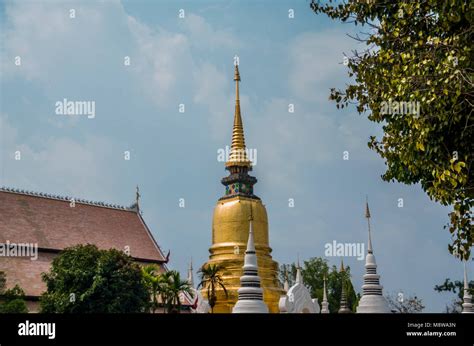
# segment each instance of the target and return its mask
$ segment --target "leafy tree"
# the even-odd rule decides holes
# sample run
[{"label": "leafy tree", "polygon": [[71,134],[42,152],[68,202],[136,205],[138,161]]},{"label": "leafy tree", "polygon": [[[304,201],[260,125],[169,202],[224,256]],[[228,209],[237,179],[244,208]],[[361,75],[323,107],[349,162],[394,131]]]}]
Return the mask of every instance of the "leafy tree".
[{"label": "leafy tree", "polygon": [[214,313],[213,309],[217,301],[216,288],[222,288],[226,296],[228,295],[224,282],[222,278],[219,273],[220,273],[222,269],[219,265],[208,264],[210,265],[204,265],[199,271],[201,277],[201,281],[198,286],[207,289],[208,302],[211,308],[211,312]]},{"label": "leafy tree", "polygon": [[165,277],[160,273],[159,268],[155,265],[148,265],[142,268],[143,281],[147,288],[151,297],[150,310],[154,314],[160,305],[159,301],[163,302],[167,300],[165,296],[166,292],[166,284]]},{"label": "leafy tree", "polygon": [[467,260],[473,243],[472,210],[474,203],[474,189],[472,159],[474,154],[473,91],[473,38],[474,2],[467,0],[455,0],[383,1],[379,0],[349,1],[336,5],[330,3],[322,4],[313,0],[311,4],[312,10],[345,23],[359,24],[369,29],[356,35],[355,39],[366,44],[366,50],[353,52],[347,59],[348,74],[353,80],[345,89],[331,89],[330,98],[336,102],[338,108],[346,107],[351,103],[356,103],[358,113],[367,113],[369,120],[381,124],[384,132],[381,138],[371,136],[369,146],[385,160],[387,169],[382,178],[387,181],[397,181],[407,184],[419,183],[430,198],[444,205],[452,205],[453,209],[449,216],[449,224],[445,226],[452,235],[453,241],[448,247],[450,252]]},{"label": "leafy tree", "polygon": [[168,283],[167,286],[167,300],[168,312],[172,312],[179,313],[181,305],[180,296],[181,293],[188,293],[191,297],[195,297],[191,286],[187,280],[181,280],[180,273],[176,271],[170,271],[166,273]]},{"label": "leafy tree", "polygon": [[[355,313],[360,297],[355,291],[350,279],[350,267],[345,267],[345,272],[340,272],[336,266],[329,267],[325,258],[315,257],[304,262],[301,271],[304,284],[310,291],[312,298],[318,298],[318,302],[322,302],[323,296],[323,282],[325,274],[327,278],[327,295],[330,313],[335,313],[339,310],[342,287],[342,280],[345,280],[345,288],[348,305],[353,312]],[[279,276],[282,286],[287,275],[288,281],[290,287],[294,284],[296,276],[297,264],[293,263],[291,264],[284,264],[280,266]]]},{"label": "leafy tree", "polygon": [[[339,310],[340,306],[340,302],[342,290],[342,282],[344,279],[344,286],[348,305],[352,312],[356,312],[356,308],[357,308],[360,297],[355,291],[351,281],[350,266],[345,267],[345,272],[340,272],[334,264],[331,271],[328,276],[328,282],[327,280],[329,298],[328,296],[329,307],[330,313],[335,313]],[[322,299],[322,289],[321,291],[321,301]],[[330,307],[332,303],[333,308]]]},{"label": "leafy tree", "polygon": [[[447,306],[446,312],[451,313],[458,313],[462,311],[462,307],[464,291],[464,282],[456,280],[457,281],[452,281],[448,278],[446,278],[443,284],[434,286],[434,290],[438,292],[451,292],[455,294],[457,298],[453,302],[452,306],[450,307]],[[468,284],[470,294],[474,295],[474,281],[471,280]]]},{"label": "leafy tree", "polygon": [[152,299],[150,306],[151,312],[155,313],[161,304],[165,307],[167,312],[179,313],[181,309],[180,293],[186,293],[193,297],[194,295],[192,287],[187,280],[182,280],[178,271],[169,271],[164,273],[160,273],[159,268],[155,265],[149,265],[142,268],[143,280],[147,288]]},{"label": "leafy tree", "polygon": [[64,250],[53,260],[49,273],[43,273],[42,277],[48,289],[40,298],[41,310],[47,313],[120,313],[143,312],[148,308],[149,296],[147,289],[143,282],[142,272],[138,264],[134,263],[131,257],[120,251],[114,249],[106,250],[100,250],[93,244],[75,246]]},{"label": "leafy tree", "polygon": [[0,306],[0,313],[28,313],[28,311],[25,300],[25,294],[23,290],[16,284],[13,288],[6,290],[3,294],[1,298],[3,302]]},{"label": "leafy tree", "polygon": [[6,289],[6,276],[4,272],[0,272],[0,313],[27,313],[28,311],[25,300],[25,295],[23,290],[17,285],[10,289]]},{"label": "leafy tree", "polygon": [[401,313],[417,313],[422,312],[425,307],[422,303],[422,300],[416,296],[409,296],[408,298],[404,298],[398,295],[397,296],[388,294],[386,297],[388,303],[391,310]]},{"label": "leafy tree", "polygon": [[286,280],[288,284],[290,288],[295,282],[297,268],[296,264],[292,263],[292,264],[281,264],[278,272],[278,276],[280,283],[281,287],[283,287]]}]

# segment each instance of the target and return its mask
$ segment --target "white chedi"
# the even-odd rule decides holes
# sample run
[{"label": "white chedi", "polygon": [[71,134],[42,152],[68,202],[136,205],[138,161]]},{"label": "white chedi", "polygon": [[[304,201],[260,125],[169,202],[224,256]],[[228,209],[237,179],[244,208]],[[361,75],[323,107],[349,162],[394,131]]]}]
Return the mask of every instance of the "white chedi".
[{"label": "white chedi", "polygon": [[372,247],[370,223],[370,213],[368,203],[366,203],[366,217],[368,221],[368,242],[366,260],[365,268],[367,272],[364,274],[363,294],[359,302],[357,309],[357,313],[391,313],[390,309],[386,300],[382,293],[383,286],[380,283],[380,275],[377,274],[377,266]]},{"label": "white chedi", "polygon": [[[364,275],[363,294],[359,302],[357,309],[357,313],[389,313],[391,312],[387,302],[385,298],[382,294],[382,290],[383,286],[380,285],[379,280],[380,275],[376,274],[376,269],[375,258],[372,254],[368,254],[366,258],[366,274]],[[369,271],[373,269],[373,272]]]},{"label": "white chedi", "polygon": [[321,304],[321,314],[326,314],[330,313],[329,308],[329,304],[327,298],[326,280],[326,276],[324,276],[323,296],[323,300]]},{"label": "white chedi", "polygon": [[320,311],[319,303],[317,298],[312,299],[308,288],[304,285],[301,273],[300,267],[298,265],[296,279],[296,283],[292,287],[288,289],[287,294],[281,297],[279,301],[279,308],[281,313],[319,313]]},{"label": "white chedi", "polygon": [[252,218],[250,218],[250,227],[247,248],[244,259],[243,274],[240,279],[241,286],[238,290],[238,299],[231,313],[269,313],[268,307],[263,300],[263,290],[260,284],[260,278],[258,274],[258,269],[256,251],[254,241]]}]

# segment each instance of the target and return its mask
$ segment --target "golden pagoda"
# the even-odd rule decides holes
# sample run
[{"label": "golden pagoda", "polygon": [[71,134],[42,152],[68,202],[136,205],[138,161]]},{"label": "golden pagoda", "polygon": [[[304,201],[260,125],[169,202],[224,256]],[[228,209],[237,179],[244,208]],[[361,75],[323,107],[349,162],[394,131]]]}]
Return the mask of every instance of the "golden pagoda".
[{"label": "golden pagoda", "polygon": [[[272,313],[279,313],[278,305],[280,297],[284,292],[278,282],[278,264],[272,259],[269,244],[267,211],[260,198],[253,194],[253,186],[258,180],[247,173],[252,170],[252,163],[248,158],[245,142],[242,119],[240,110],[239,89],[240,76],[237,63],[235,66],[236,98],[232,140],[229,158],[225,165],[230,174],[221,180],[225,188],[225,195],[219,199],[214,210],[212,229],[212,245],[209,250],[210,254],[209,260],[206,264],[218,264],[222,269],[220,274],[224,282],[228,295],[219,287],[214,312],[221,313],[230,313],[238,298],[238,291],[243,270],[244,256],[249,234],[249,219],[253,219],[253,228],[258,266],[258,271],[264,293],[264,301]],[[202,293],[206,298],[207,290],[203,289]]]}]

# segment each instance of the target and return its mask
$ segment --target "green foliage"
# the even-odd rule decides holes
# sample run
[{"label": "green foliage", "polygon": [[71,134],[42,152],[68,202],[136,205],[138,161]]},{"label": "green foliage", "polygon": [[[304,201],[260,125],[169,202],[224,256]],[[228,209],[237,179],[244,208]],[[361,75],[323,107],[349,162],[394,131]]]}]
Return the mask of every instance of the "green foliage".
[{"label": "green foliage", "polygon": [[18,298],[6,302],[0,305],[0,313],[28,313],[28,311],[24,298]]},{"label": "green foliage", "polygon": [[[324,277],[326,274],[327,280],[327,295],[330,313],[335,313],[339,310],[342,287],[342,280],[346,280],[344,282],[348,306],[355,313],[360,297],[355,291],[350,279],[350,267],[345,267],[345,272],[340,272],[336,266],[329,267],[325,258],[315,257],[303,262],[301,272],[305,286],[309,289],[312,297],[315,298],[321,303],[323,299],[323,291]],[[282,285],[287,277],[290,288],[295,283],[297,264],[294,263],[290,264],[284,264],[280,266],[279,275],[280,281]]]},{"label": "green foliage", "polygon": [[218,265],[208,264],[210,265],[204,265],[199,271],[201,277],[201,281],[197,288],[204,287],[207,291],[208,302],[211,308],[211,312],[213,313],[213,309],[216,304],[217,300],[217,295],[216,290],[220,287],[224,292],[227,297],[228,294],[224,282],[220,274],[222,268]]},{"label": "green foliage", "polygon": [[1,296],[0,313],[29,313],[25,302],[25,295],[23,290],[17,285],[12,288],[4,291]]},{"label": "green foliage", "polygon": [[25,294],[23,290],[19,285],[15,285],[13,288],[6,290],[5,290],[1,296],[2,299],[6,301],[9,301],[21,298],[21,299],[25,298]]},{"label": "green foliage", "polygon": [[0,295],[3,294],[6,286],[6,276],[4,272],[0,271]]},{"label": "green foliage", "polygon": [[282,286],[284,285],[285,279],[288,283],[289,288],[290,287],[294,285],[296,276],[297,268],[296,263],[291,263],[293,264],[284,264],[280,265],[280,267],[278,273],[279,280]]},{"label": "green foliage", "polygon": [[[349,1],[334,6],[331,0],[327,4],[311,3],[312,10],[346,23],[360,24],[369,29],[354,38],[367,44],[367,48],[348,57],[349,76],[354,78],[352,83],[343,90],[331,89],[330,99],[334,100],[338,108],[346,107],[351,103],[356,103],[358,113],[367,112],[369,120],[382,124],[384,133],[382,138],[370,137],[369,147],[376,151],[385,161],[387,169],[382,178],[387,181],[397,181],[408,184],[419,183],[430,198],[444,205],[453,205],[453,210],[449,215],[448,229],[454,239],[448,248],[451,253],[468,260],[473,242],[472,209],[474,202],[474,191],[472,161],[474,150],[473,95],[473,36],[474,2],[466,0],[383,1],[379,0]],[[403,102],[419,106],[419,112],[386,111],[386,103]]]},{"label": "green foliage", "polygon": [[6,289],[6,276],[4,272],[0,272],[0,313],[27,313],[28,311],[25,301],[25,295],[23,290],[17,285],[10,289]]},{"label": "green foliage", "polygon": [[53,260],[50,272],[41,274],[48,290],[41,296],[40,302],[42,312],[51,313],[121,313],[142,312],[148,308],[149,296],[147,289],[143,282],[142,272],[138,264],[134,263],[131,257],[120,251],[114,249],[106,250],[100,250],[93,244],[75,246],[64,250]]},{"label": "green foliage", "polygon": [[[434,286],[434,290],[441,293],[444,292],[451,292],[455,294],[456,298],[450,311],[457,312],[462,311],[462,307],[464,291],[464,282],[456,280],[457,281],[452,281],[447,277],[443,283],[443,284]],[[468,284],[470,294],[474,296],[474,281],[471,280]]]},{"label": "green foliage", "polygon": [[168,312],[174,312],[179,313],[181,305],[180,301],[179,296],[181,292],[188,293],[191,297],[195,296],[193,295],[192,288],[187,280],[181,280],[180,273],[176,271],[170,271],[164,274],[167,280],[166,291],[167,302]]},{"label": "green foliage", "polygon": [[167,312],[179,313],[181,309],[181,302],[179,298],[181,293],[187,293],[191,298],[195,297],[191,286],[187,280],[182,280],[178,271],[170,271],[162,273],[156,265],[149,265],[142,268],[143,278],[145,284],[148,290],[152,300],[150,304],[150,311],[154,313],[160,306],[164,306]]},{"label": "green foliage", "polygon": [[166,282],[160,272],[158,266],[154,265],[148,265],[142,268],[143,281],[148,290],[151,297],[151,302],[149,308],[150,308],[150,312],[155,313],[160,305],[160,301],[162,302],[166,300],[165,296],[166,292]]}]

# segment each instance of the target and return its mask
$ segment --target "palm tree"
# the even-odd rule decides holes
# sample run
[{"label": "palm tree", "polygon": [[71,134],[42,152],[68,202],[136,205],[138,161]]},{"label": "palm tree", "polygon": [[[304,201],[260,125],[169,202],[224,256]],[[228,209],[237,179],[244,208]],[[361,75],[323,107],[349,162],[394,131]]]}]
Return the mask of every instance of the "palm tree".
[{"label": "palm tree", "polygon": [[180,273],[174,270],[166,273],[166,277],[168,282],[167,289],[167,298],[168,312],[175,312],[179,313],[181,304],[180,297],[180,293],[188,293],[193,299],[194,294],[191,286],[187,280],[181,280]]},{"label": "palm tree", "polygon": [[213,309],[216,303],[217,299],[216,288],[220,286],[223,290],[227,298],[228,294],[224,282],[219,273],[223,269],[218,265],[208,264],[210,265],[204,266],[198,271],[201,275],[201,281],[197,288],[201,287],[207,288],[208,301],[211,308],[211,312],[213,313]]},{"label": "palm tree", "polygon": [[166,294],[167,287],[167,283],[164,276],[159,272],[159,268],[155,265],[148,265],[142,268],[143,280],[146,287],[147,287],[153,301],[150,304],[151,313],[155,313],[159,306],[159,297],[161,301],[164,301]]}]

